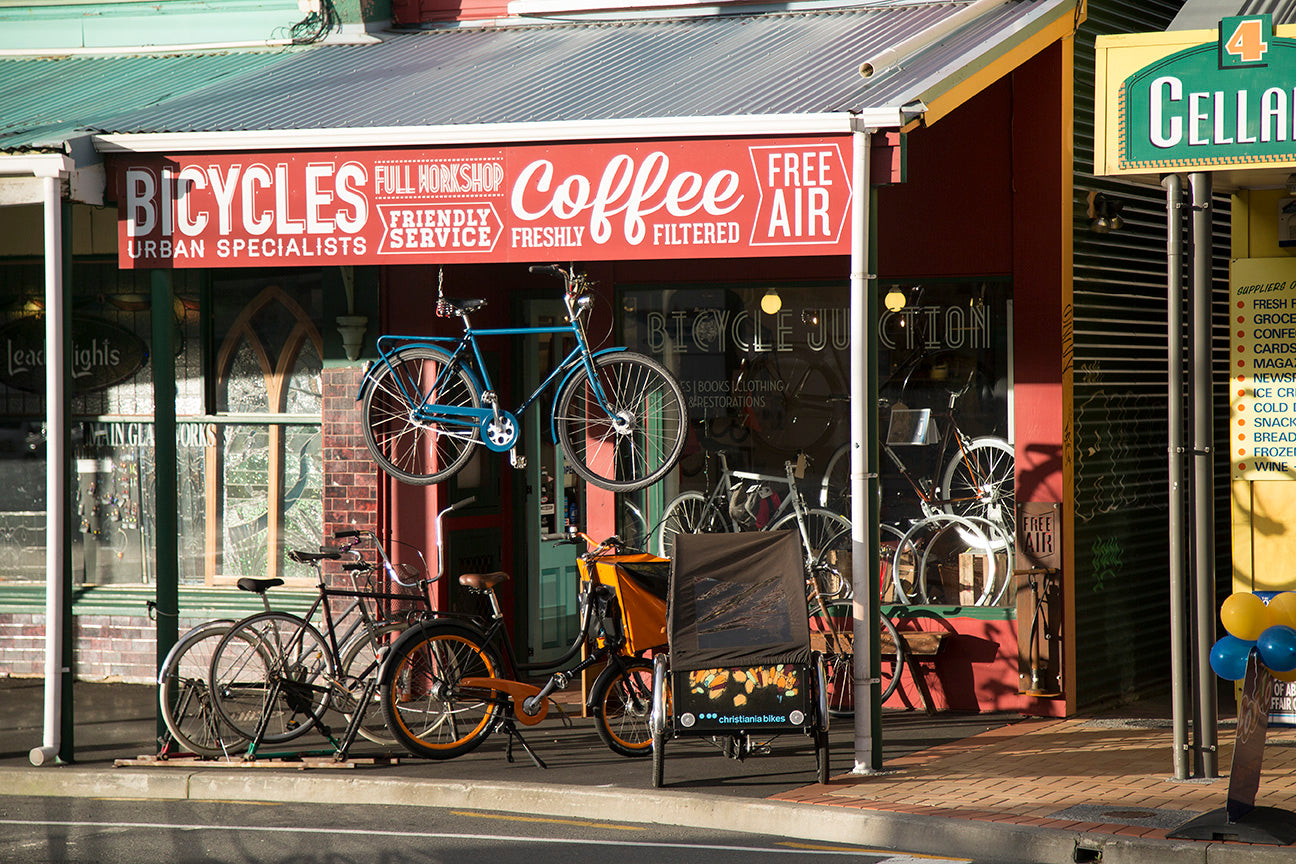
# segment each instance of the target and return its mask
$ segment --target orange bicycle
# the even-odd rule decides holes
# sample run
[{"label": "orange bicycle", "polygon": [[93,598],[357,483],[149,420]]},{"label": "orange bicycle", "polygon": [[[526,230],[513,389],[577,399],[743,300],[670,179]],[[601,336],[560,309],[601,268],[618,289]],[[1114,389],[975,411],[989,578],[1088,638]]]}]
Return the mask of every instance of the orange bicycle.
[{"label": "orange bicycle", "polygon": [[[617,754],[643,757],[651,752],[650,712],[652,667],[646,652],[665,642],[665,588],[669,561],[641,553],[622,553],[617,537],[595,544],[584,534],[573,534],[573,540],[594,547],[581,556],[580,633],[563,656],[543,664],[520,664],[508,633],[496,588],[511,577],[503,572],[461,574],[459,584],[488,598],[490,618],[449,613],[437,619],[415,624],[393,644],[381,675],[380,696],[383,713],[392,734],[412,755],[436,759],[451,759],[474,750],[495,731],[507,733],[509,762],[515,740],[539,768],[547,767],[521,736],[518,726],[535,726],[547,717],[553,691],[565,689],[581,672],[605,664],[589,691],[587,704],[601,739]],[[541,687],[523,680],[523,673],[559,667]]]}]

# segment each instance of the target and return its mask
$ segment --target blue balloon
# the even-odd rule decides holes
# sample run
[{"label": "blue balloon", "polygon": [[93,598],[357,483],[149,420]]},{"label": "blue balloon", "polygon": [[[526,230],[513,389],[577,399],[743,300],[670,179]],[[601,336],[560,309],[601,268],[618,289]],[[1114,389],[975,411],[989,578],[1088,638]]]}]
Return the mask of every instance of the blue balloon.
[{"label": "blue balloon", "polygon": [[1271,670],[1277,672],[1288,672],[1296,669],[1296,629],[1283,625],[1274,625],[1265,629],[1257,641],[1261,661]]},{"label": "blue balloon", "polygon": [[1242,640],[1232,635],[1225,635],[1216,642],[1210,653],[1210,666],[1223,679],[1235,681],[1241,680],[1245,675],[1249,655],[1256,642]]}]

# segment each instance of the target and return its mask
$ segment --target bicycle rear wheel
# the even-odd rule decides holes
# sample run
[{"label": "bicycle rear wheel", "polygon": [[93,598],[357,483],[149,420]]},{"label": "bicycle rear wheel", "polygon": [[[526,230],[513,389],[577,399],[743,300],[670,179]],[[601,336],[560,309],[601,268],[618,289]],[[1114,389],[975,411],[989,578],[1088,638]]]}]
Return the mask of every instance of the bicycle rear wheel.
[{"label": "bicycle rear wheel", "polygon": [[233,625],[232,621],[222,620],[205,623],[190,630],[171,649],[159,672],[159,707],[165,726],[176,743],[187,751],[198,755],[227,756],[236,748],[245,743],[246,739],[222,722],[214,706],[208,682],[212,653]]},{"label": "bicycle rear wheel", "polygon": [[682,452],[688,430],[686,402],[678,382],[663,366],[643,355],[619,351],[594,358],[595,381],[584,368],[578,371],[557,398],[555,420],[557,439],[570,466],[587,481],[610,491],[631,491],[651,485],[673,468]]},{"label": "bicycle rear wheel", "polygon": [[[834,716],[852,716],[855,710],[854,689],[855,680],[854,663],[854,654],[853,650],[830,654],[825,657],[827,681],[827,696],[829,713]],[[898,687],[904,663],[904,647],[894,625],[886,614],[879,613],[879,627],[882,652],[879,657],[879,704],[884,704],[894,693]],[[848,637],[845,630],[838,635],[846,638],[847,643],[853,645],[853,635]],[[894,653],[887,653],[888,641],[894,646]]]},{"label": "bicycle rear wheel", "polygon": [[323,636],[308,622],[294,615],[273,611],[254,615],[238,623],[223,637],[213,653],[209,677],[216,709],[220,717],[244,738],[254,740],[262,723],[266,727],[258,743],[280,744],[301,736],[321,720],[330,703],[331,683],[335,678],[334,661]]},{"label": "bicycle rear wheel", "polygon": [[478,408],[481,398],[475,385],[462,367],[456,364],[443,375],[451,360],[446,353],[428,346],[412,346],[396,351],[384,362],[375,363],[370,372],[362,403],[364,440],[371,454],[385,472],[408,484],[429,485],[454,475],[467,463],[479,441],[479,428],[475,419],[467,416],[435,415],[427,419],[419,416],[419,411],[437,405],[459,408]]},{"label": "bicycle rear wheel", "polygon": [[656,530],[655,542],[657,554],[665,558],[673,557],[675,537],[682,533],[694,534],[701,533],[726,533],[732,530],[728,517],[717,505],[700,492],[688,491],[676,496],[668,505],[661,521]]},{"label": "bicycle rear wheel", "polygon": [[601,680],[606,683],[591,693],[592,712],[599,736],[612,751],[625,756],[636,757],[649,755],[652,748],[652,735],[649,721],[652,705],[652,663],[644,658],[624,661],[623,667],[615,677]]},{"label": "bicycle rear wheel", "polygon": [[394,645],[384,666],[380,688],[383,714],[389,730],[408,752],[419,757],[438,759],[454,758],[472,751],[490,735],[503,701],[497,691],[463,687],[462,679],[472,677],[494,678],[500,675],[500,665],[473,632],[457,627],[434,623],[409,634]]}]

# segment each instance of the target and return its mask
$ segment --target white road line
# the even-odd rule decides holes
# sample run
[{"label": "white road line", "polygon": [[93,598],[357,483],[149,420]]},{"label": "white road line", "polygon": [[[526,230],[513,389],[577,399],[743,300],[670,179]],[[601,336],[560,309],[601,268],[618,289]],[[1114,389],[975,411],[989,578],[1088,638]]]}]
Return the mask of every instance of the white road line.
[{"label": "white road line", "polygon": [[[380,831],[361,829],[220,825],[204,825],[181,823],[145,823],[45,820],[0,819],[0,825],[39,827],[142,829],[166,830],[282,833],[309,833],[333,835],[352,835],[362,837],[386,836],[394,838],[459,840],[490,842],[553,844],[577,844],[618,847],[628,845],[651,848],[796,855],[858,856],[862,854],[887,855],[884,851],[857,848],[836,850],[796,848],[772,848],[707,844],[534,837],[444,832],[398,831]],[[934,861],[964,862],[969,859],[946,859],[900,854],[878,859],[877,864],[904,864],[921,859],[924,864]]]}]

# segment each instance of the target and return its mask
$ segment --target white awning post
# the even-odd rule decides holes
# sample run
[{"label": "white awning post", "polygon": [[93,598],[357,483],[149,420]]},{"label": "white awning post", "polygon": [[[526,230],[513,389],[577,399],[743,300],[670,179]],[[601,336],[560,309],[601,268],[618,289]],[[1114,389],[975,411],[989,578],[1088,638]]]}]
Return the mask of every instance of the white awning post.
[{"label": "white awning post", "polygon": [[67,456],[64,447],[67,420],[64,410],[66,380],[66,346],[64,342],[63,260],[61,180],[57,174],[43,177],[45,284],[46,405],[47,409],[46,438],[46,536],[45,695],[43,745],[30,751],[29,758],[33,765],[51,764],[58,760],[62,749],[63,702],[62,697],[67,670],[63,654],[65,593],[64,578],[67,562]]},{"label": "white awning post", "polygon": [[852,138],[852,192],[850,300],[850,460],[852,553],[855,737],[855,774],[867,774],[881,769],[878,597],[876,525],[870,488],[876,487],[876,470],[873,461],[870,427],[875,406],[868,392],[867,377],[874,364],[875,344],[868,327],[872,314],[874,275],[869,272],[870,130],[854,131]]}]

